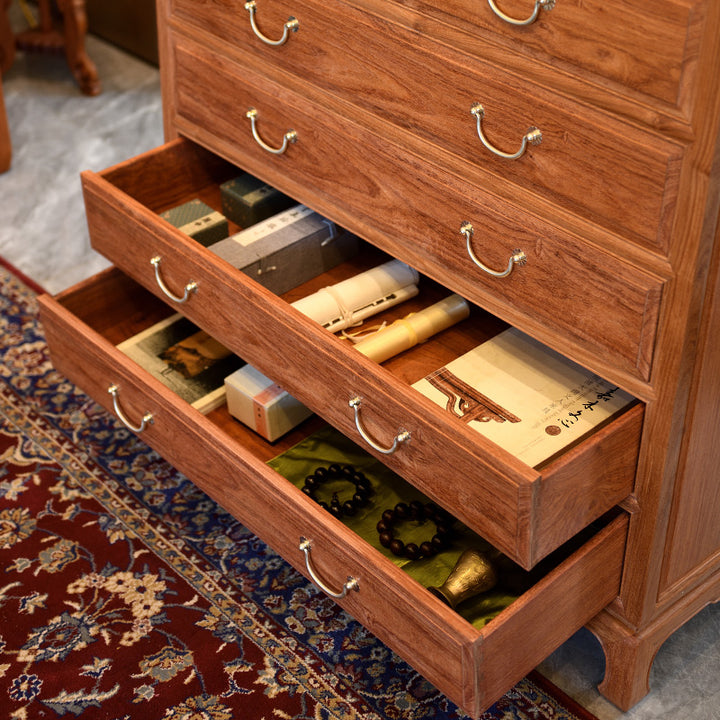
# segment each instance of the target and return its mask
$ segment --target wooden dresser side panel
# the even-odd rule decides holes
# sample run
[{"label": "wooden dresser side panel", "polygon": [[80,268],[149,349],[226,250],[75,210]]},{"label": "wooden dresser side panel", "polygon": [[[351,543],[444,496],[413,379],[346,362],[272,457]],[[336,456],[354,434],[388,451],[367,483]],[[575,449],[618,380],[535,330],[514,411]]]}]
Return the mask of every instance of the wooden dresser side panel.
[{"label": "wooden dresser side panel", "polygon": [[[580,626],[603,609],[619,591],[628,525],[627,515],[620,515],[583,547],[582,557],[575,556],[547,576],[537,587],[547,588],[548,592],[527,593],[507,609],[501,623],[490,622],[484,629],[481,647],[483,672],[479,680],[479,708],[485,708],[513,686],[510,668],[521,668],[526,674],[565,641],[560,628],[567,624]],[[485,662],[486,658],[498,658],[497,662]]]},{"label": "wooden dresser side panel", "polygon": [[684,443],[668,532],[660,590],[661,597],[676,588],[680,593],[688,575],[706,575],[720,567],[720,445],[717,438],[720,425],[720,222],[716,236],[714,257],[706,301],[707,312],[698,348],[698,356]]}]

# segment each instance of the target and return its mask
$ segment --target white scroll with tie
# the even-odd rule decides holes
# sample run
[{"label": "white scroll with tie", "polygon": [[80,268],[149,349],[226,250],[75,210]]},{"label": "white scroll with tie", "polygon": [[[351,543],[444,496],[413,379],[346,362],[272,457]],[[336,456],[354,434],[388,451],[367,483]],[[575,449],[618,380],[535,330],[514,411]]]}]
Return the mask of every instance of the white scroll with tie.
[{"label": "white scroll with tie", "polygon": [[[322,289],[294,303],[292,306],[333,333],[358,324],[373,315],[416,295],[419,277],[416,271],[400,261],[392,260],[334,285]],[[225,385],[228,409],[231,415],[271,441],[290,430],[311,414],[310,410],[251,366],[247,365],[226,378]]]},{"label": "white scroll with tie", "polygon": [[364,319],[417,295],[418,291],[417,285],[419,278],[417,271],[398,260],[392,260],[334,285],[323,288],[312,294],[293,303],[292,306],[333,333],[361,323]]}]

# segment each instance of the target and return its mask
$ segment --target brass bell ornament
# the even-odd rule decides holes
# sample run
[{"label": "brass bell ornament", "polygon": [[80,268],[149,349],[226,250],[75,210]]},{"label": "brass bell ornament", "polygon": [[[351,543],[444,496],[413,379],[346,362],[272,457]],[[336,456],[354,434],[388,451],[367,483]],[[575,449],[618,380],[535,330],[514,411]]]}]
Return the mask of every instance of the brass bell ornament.
[{"label": "brass bell ornament", "polygon": [[496,567],[487,554],[475,549],[468,549],[463,552],[445,581],[440,587],[429,587],[428,590],[452,608],[455,609],[460,603],[490,590],[498,583],[498,577]]}]

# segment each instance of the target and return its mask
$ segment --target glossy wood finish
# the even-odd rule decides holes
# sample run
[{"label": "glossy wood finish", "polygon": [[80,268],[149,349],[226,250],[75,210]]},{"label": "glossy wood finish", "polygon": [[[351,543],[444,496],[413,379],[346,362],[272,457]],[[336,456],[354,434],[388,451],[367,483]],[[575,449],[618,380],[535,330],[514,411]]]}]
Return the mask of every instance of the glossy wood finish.
[{"label": "glossy wood finish", "polygon": [[[126,187],[156,210],[162,210],[170,199],[157,189],[167,175],[175,177],[171,204],[200,194],[218,161],[189,142],[177,142],[102,174],[84,173],[83,182],[91,240],[94,248],[162,299],[149,258],[161,256],[164,281],[177,290],[193,280],[199,289],[181,309],[187,316],[349,436],[361,443],[348,402],[353,396],[363,397],[363,418],[372,437],[392,439],[401,429],[409,431],[413,439],[388,458],[368,448],[414,484],[527,569],[630,494],[643,411],[637,407],[539,471],[524,465],[460,421],[442,411],[407,385],[444,364],[433,355],[429,363],[414,359],[410,378],[401,368],[393,374],[370,361],[260,287],[167,224],[117,186]],[[496,322],[479,313],[476,331],[453,328],[443,336],[468,336],[456,345],[451,358],[468,351],[495,332]],[[448,456],[453,459],[454,482],[439,485],[436,479],[445,473]],[[410,355],[417,356],[433,345],[426,343]],[[126,237],[133,237],[133,253],[127,253]],[[282,357],[277,351],[277,337],[284,338]],[[308,383],[308,378],[323,376],[324,383]],[[227,312],[243,317],[242,327]],[[216,171],[215,183],[225,175]],[[490,332],[482,330],[490,321]]]},{"label": "glossy wood finish", "polygon": [[[535,206],[535,195],[652,249],[666,253],[681,146],[575,104],[523,78],[513,76],[480,57],[471,58],[410,31],[339,2],[330,4],[304,0],[300,30],[272,54],[252,33],[246,20],[231,2],[176,0],[177,13],[216,33],[218,43],[233,43],[233,49],[254,55],[255,61],[296,76],[278,81],[303,93],[305,81],[326,94],[325,102],[346,107],[349,118],[362,111],[384,119],[427,142],[460,158],[470,172],[478,172],[479,187],[515,193],[528,208]],[[471,107],[479,101],[487,113],[482,125],[494,145],[513,153],[530,126],[542,129],[542,143],[514,162],[494,156],[480,144]],[[617,208],[633,205],[633,213],[618,214]],[[243,56],[239,65],[241,78],[247,64]],[[508,183],[518,186],[514,190],[503,187]],[[440,164],[451,162],[439,155]]]},{"label": "glossy wood finish", "polygon": [[[55,366],[112,411],[107,385],[115,382],[121,389],[122,408],[131,418],[151,411],[154,421],[141,436],[300,570],[306,572],[298,543],[304,535],[313,540],[312,558],[320,575],[339,587],[348,575],[357,578],[360,588],[339,602],[460,705],[476,716],[561,642],[595,614],[618,592],[627,518],[618,516],[481,630],[475,629],[334,518],[264,464],[281,448],[262,441],[236,422],[229,432],[227,423],[202,416],[148,375],[114,347],[114,343],[146,326],[168,309],[114,269],[61,294],[56,300],[44,295],[39,302]],[[425,639],[421,647],[414,641],[419,633]],[[531,650],[527,649],[527,638],[533,638]]]},{"label": "glossy wood finish", "polygon": [[[183,133],[202,142],[221,142],[224,155],[299,198],[406,262],[548,344],[557,345],[555,338],[562,337],[563,352],[607,377],[609,369],[594,364],[612,359],[610,374],[619,370],[643,380],[649,379],[662,280],[502,199],[479,191],[477,186],[429,164],[384,137],[368,132],[343,116],[325,112],[318,116],[313,104],[293,92],[200,47],[182,37],[175,47],[178,124]],[[506,278],[494,279],[475,266],[468,256],[460,227],[467,220],[476,227],[475,250],[491,268],[503,268],[517,247],[525,252],[528,261]],[[245,114],[248,107],[257,107],[260,114],[259,125],[268,141],[276,141],[291,127],[300,138],[284,155],[272,157],[253,141]],[[211,78],[235,88],[232,102],[212,89]],[[596,322],[598,306],[606,310],[601,325]],[[576,353],[566,347],[568,337],[579,345]],[[204,130],[210,122],[214,129],[212,140]],[[197,84],[199,72],[209,81]]]},{"label": "glossy wood finish", "polygon": [[[644,690],[654,647],[705,603],[720,599],[718,585],[712,581],[720,565],[720,548],[713,547],[712,530],[699,534],[702,550],[688,549],[698,538],[691,508],[704,507],[706,488],[718,482],[718,469],[704,459],[717,444],[717,426],[695,422],[686,426],[686,409],[693,406],[693,417],[710,416],[715,399],[700,390],[701,366],[713,367],[718,350],[708,340],[700,341],[698,328],[711,326],[706,283],[719,272],[710,259],[716,253],[720,172],[718,136],[720,129],[720,81],[717,70],[720,59],[720,5],[702,0],[648,5],[641,3],[568,3],[554,10],[587,20],[573,20],[559,32],[551,23],[552,13],[544,14],[534,27],[523,29],[519,40],[505,27],[474,31],[470,14],[485,4],[462,0],[440,5],[412,0],[395,3],[353,0],[352,5],[367,11],[373,24],[380,17],[408,28],[422,45],[428,37],[469,57],[480,57],[502,71],[533,80],[550,92],[569,97],[612,118],[628,121],[664,142],[676,143],[680,164],[663,192],[675,199],[657,226],[643,229],[642,234],[664,239],[655,246],[669,263],[655,263],[631,235],[599,235],[595,220],[561,212],[558,207],[535,196],[532,213],[518,214],[517,186],[492,176],[494,200],[510,202],[514,211],[500,213],[527,228],[529,217],[539,217],[596,244],[642,269],[653,269],[664,281],[649,382],[643,389],[620,369],[615,350],[592,357],[578,348],[571,331],[547,332],[534,326],[532,317],[496,301],[491,292],[473,295],[478,303],[594,369],[603,364],[603,372],[648,401],[634,493],[625,505],[633,510],[621,594],[605,616],[614,622],[592,624],[606,647],[634,647],[631,653],[608,651],[608,672],[601,690],[625,709],[638,700]],[[404,152],[388,155],[381,139],[389,137],[385,120],[361,110],[353,116],[359,123],[376,141],[380,150],[371,160],[382,168],[386,156],[398,169],[389,188],[369,186],[372,201],[396,192],[405,201],[413,196],[407,173],[418,174],[417,155],[431,161],[429,178],[434,178],[435,164],[467,182],[459,195],[473,198],[488,189],[480,174],[455,161],[457,157],[404,132]],[[166,31],[165,104],[169,136],[179,130],[229,158],[237,158],[243,132],[228,133],[221,113],[213,120],[199,112],[183,118],[177,106],[191,104],[191,85],[175,82],[180,64],[173,51],[172,33]],[[229,58],[238,57],[271,88],[281,78],[292,86],[293,74],[279,70],[270,50],[260,64],[243,44],[211,42]],[[323,176],[318,173],[301,184],[289,179],[285,186],[338,219],[345,218],[345,196],[338,201],[315,188]],[[264,178],[282,182],[282,167],[274,161],[241,151],[245,163]],[[378,233],[366,214],[358,225],[361,235],[382,245],[386,233]],[[303,6],[273,3],[264,17],[299,15]],[[307,98],[323,108],[333,104],[332,96],[305,85]],[[618,10],[643,15],[642,21],[619,29]],[[635,199],[614,209],[621,225],[635,209]],[[599,307],[592,327],[601,327],[616,311]],[[397,240],[400,255],[417,254],[414,244]],[[604,165],[597,166],[598,190],[608,181]],[[373,208],[378,219],[390,212],[382,202]],[[673,573],[663,570],[665,557],[675,558]],[[693,441],[694,461],[680,463]],[[567,303],[563,315],[572,318],[576,308]],[[179,18],[174,26],[181,32],[188,17]],[[508,0],[507,10],[519,9],[516,0]],[[172,1],[160,0],[169,16]],[[618,58],[639,56],[634,62],[618,62]],[[682,604],[688,595],[701,600]],[[655,153],[658,146],[651,142],[647,151]]]},{"label": "glossy wood finish", "polygon": [[[440,5],[418,0],[258,1],[258,20],[269,36],[294,14],[301,28],[281,47],[264,46],[249,30],[247,12],[222,0],[157,0],[166,137],[188,136],[213,154],[182,143],[85,179],[94,242],[149,288],[146,260],[134,250],[160,247],[167,256],[168,283],[180,287],[196,272],[209,306],[190,302],[187,314],[247,352],[261,369],[278,371],[290,389],[351,435],[350,418],[335,408],[327,390],[314,393],[299,369],[328,373],[348,393],[347,382],[378,403],[368,412],[371,432],[390,437],[402,422],[430,411],[422,399],[408,404],[409,363],[378,368],[346,351],[276,298],[247,282],[154,216],[190,192],[210,188],[229,170],[213,153],[264,179],[475,303],[480,310],[518,327],[636,395],[644,402],[612,424],[537,473],[440,421],[417,423],[418,461],[399,455],[391,464],[458,514],[488,496],[493,518],[472,517],[528,566],[601,509],[618,502],[631,513],[619,595],[589,624],[607,651],[607,674],[600,690],[625,709],[645,693],[650,664],[659,644],[705,604],[720,600],[720,543],[717,493],[718,303],[720,178],[720,4],[711,0],[564,2],[518,33],[492,17],[484,0],[452,0]],[[520,672],[558,643],[568,626],[555,620],[568,612],[579,623],[589,609],[581,580],[596,580],[594,565],[559,566],[557,591],[524,597],[483,636],[468,636],[457,621],[421,599],[411,622],[400,620],[402,646],[437,685],[475,715]],[[288,526],[299,532],[294,504],[260,462],[263,447],[247,432],[237,447],[227,414],[198,422],[220,445],[218,463],[238,466],[242,484],[222,497],[241,515],[240,488],[258,488],[257,509],[277,492]],[[392,646],[398,639],[385,620],[411,588],[393,571],[373,570],[373,557],[362,551],[358,566],[385,587],[377,604],[352,597],[352,610]],[[488,106],[486,133],[500,145],[512,144],[528,122],[542,126],[544,140],[513,166],[478,154],[469,104],[479,99]],[[476,225],[477,252],[493,267],[503,265],[516,246],[527,252],[529,262],[498,283],[467,262],[459,229],[464,220]],[[453,468],[468,471],[471,461],[489,472],[455,493],[433,484],[425,469],[448,461],[447,444],[456,450]],[[252,140],[245,111],[256,106],[262,135],[272,143],[293,126],[299,137],[284,156],[269,155]],[[295,340],[281,358],[272,339],[238,328],[236,301],[254,306],[250,318]],[[48,316],[61,322],[51,342],[64,348],[79,326],[70,313],[88,314],[66,296],[67,312],[52,308]],[[318,562],[331,577],[344,567],[329,541],[349,540],[328,518]],[[458,631],[436,663],[438,624],[447,620]],[[190,433],[196,418],[160,392],[171,415]],[[119,363],[130,387],[149,389],[136,368]],[[211,469],[187,467],[214,493],[219,482]],[[602,475],[615,461],[619,441],[625,455],[619,474]],[[508,13],[520,13],[526,0],[496,0]],[[281,535],[273,538],[297,564],[297,553]],[[162,449],[182,462],[182,448],[169,442]],[[500,111],[476,93],[485,85]],[[636,466],[634,457],[635,433],[642,432]],[[178,184],[162,190],[161,174]],[[630,463],[636,468],[632,486],[626,482]],[[613,571],[620,555],[606,555]],[[341,51],[352,47],[353,63]]]},{"label": "glossy wood finish", "polygon": [[[440,4],[422,0],[395,0],[401,4],[476,37],[477,53],[482,56],[484,43],[500,43],[506,50],[526,56],[528,60],[555,65],[601,84],[620,85],[623,92],[638,92],[673,107],[684,109],[689,92],[694,89],[694,62],[698,44],[697,28],[702,3],[679,0],[661,0],[650,5],[642,0],[584,0],[580,2],[557,2],[551,10],[541,10],[536,21],[525,27],[514,27],[497,17],[486,0],[447,0]],[[497,0],[496,5],[506,14],[518,20],[530,17],[534,4],[531,0]],[[428,32],[433,33],[433,26],[429,25]]]}]

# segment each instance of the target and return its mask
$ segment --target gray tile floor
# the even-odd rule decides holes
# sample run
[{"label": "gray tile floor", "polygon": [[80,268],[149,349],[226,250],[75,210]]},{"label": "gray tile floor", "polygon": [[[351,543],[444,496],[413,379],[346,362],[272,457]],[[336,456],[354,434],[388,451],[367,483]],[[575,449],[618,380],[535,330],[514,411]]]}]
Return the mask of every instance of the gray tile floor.
[{"label": "gray tile floor", "polygon": [[[0,177],[0,254],[53,294],[109,265],[90,248],[78,175],[82,169],[100,170],[162,143],[158,70],[90,36],[87,49],[98,66],[104,93],[92,99],[80,95],[61,57],[20,55],[4,79],[5,94],[14,148],[12,171]],[[582,629],[539,668],[602,720],[720,720],[720,605],[710,606],[669,639],[660,650],[651,674],[651,693],[627,714],[619,711],[601,698],[594,688],[604,673],[604,659],[598,644],[590,633]]]}]

